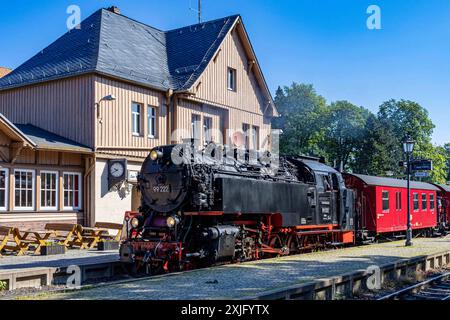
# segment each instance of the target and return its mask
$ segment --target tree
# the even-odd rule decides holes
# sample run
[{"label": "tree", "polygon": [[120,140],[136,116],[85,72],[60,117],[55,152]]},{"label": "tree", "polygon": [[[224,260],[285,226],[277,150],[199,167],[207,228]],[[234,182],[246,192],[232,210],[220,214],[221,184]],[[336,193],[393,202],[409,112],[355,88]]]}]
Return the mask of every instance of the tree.
[{"label": "tree", "polygon": [[450,180],[450,143],[448,143],[444,145],[443,148],[445,152],[446,161],[447,173],[447,177],[446,179],[448,183]]},{"label": "tree", "polygon": [[398,162],[403,156],[402,147],[392,125],[389,121],[380,121],[375,115],[370,114],[366,123],[366,133],[361,144],[361,148],[356,153],[354,162],[352,166],[353,171],[358,173],[381,176],[392,175],[397,177],[403,174],[403,169],[398,166]]},{"label": "tree", "polygon": [[337,165],[343,164],[344,169],[352,161],[354,160],[355,152],[361,148],[366,132],[365,126],[370,113],[369,111],[361,107],[356,106],[347,101],[338,101],[331,104],[326,112],[324,133],[323,140],[323,145],[329,160],[335,160]]},{"label": "tree", "polygon": [[280,86],[276,92],[275,103],[280,114],[280,118],[274,119],[272,124],[274,128],[282,129],[283,133],[280,138],[280,152],[287,154],[317,154],[321,155],[321,151],[317,144],[323,133],[323,127],[322,122],[326,106],[326,101],[322,96],[318,95],[312,85],[300,84],[294,82],[290,87],[285,86],[283,90]]},{"label": "tree", "polygon": [[430,173],[430,177],[423,180],[425,181],[432,182],[441,184],[445,184],[447,180],[448,172],[446,152],[445,148],[441,146],[434,146],[430,143],[423,146],[415,153],[416,157],[420,159],[429,159],[433,161],[433,169]]},{"label": "tree", "polygon": [[409,100],[403,100],[397,101],[392,99],[382,104],[379,109],[378,118],[383,122],[389,121],[393,127],[394,132],[396,133],[400,141],[408,133],[416,142],[416,150],[419,150],[427,144],[431,143],[431,136],[435,127],[428,115],[428,111],[417,103]]}]

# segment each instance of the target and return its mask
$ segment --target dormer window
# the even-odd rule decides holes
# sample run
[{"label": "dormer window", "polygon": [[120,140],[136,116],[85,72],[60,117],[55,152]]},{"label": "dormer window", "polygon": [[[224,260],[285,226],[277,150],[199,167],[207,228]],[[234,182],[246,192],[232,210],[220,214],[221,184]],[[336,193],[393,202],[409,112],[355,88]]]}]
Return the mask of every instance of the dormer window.
[{"label": "dormer window", "polygon": [[236,69],[230,68],[229,66],[227,74],[227,84],[228,90],[232,91],[236,91]]}]

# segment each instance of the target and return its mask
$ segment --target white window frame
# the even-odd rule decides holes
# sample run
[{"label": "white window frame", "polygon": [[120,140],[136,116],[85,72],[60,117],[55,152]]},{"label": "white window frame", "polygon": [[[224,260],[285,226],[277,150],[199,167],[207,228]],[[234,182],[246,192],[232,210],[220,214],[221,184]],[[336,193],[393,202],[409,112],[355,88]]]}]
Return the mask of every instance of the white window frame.
[{"label": "white window frame", "polygon": [[255,125],[253,125],[252,128],[252,141],[254,150],[259,150],[260,148],[260,127]]},{"label": "white window frame", "polygon": [[[63,181],[62,189],[63,193],[62,196],[63,206],[63,210],[66,211],[80,211],[82,208],[82,200],[83,202],[82,193],[82,184],[83,182],[81,173],[77,172],[64,172],[62,173]],[[66,191],[64,183],[64,179],[65,175],[78,175],[79,179],[78,193],[79,197],[79,205],[76,207],[70,206],[66,206],[64,196],[65,198],[65,191]],[[73,189],[72,192],[74,191]]]},{"label": "white window frame", "polygon": [[434,212],[434,211],[436,207],[435,196],[433,193],[429,195],[429,201],[430,211]]},{"label": "white window frame", "polygon": [[[382,208],[382,212],[385,213],[390,213],[390,204],[391,206],[390,197],[390,191],[386,190],[382,190]],[[388,205],[387,209],[384,208],[384,204],[386,200]],[[387,197],[384,196],[387,194]]]},{"label": "white window frame", "polygon": [[147,118],[148,134],[148,138],[154,139],[155,137],[156,139],[157,131],[157,112],[156,107],[150,105],[148,106],[147,107]]},{"label": "white window frame", "polygon": [[[40,208],[41,210],[50,211],[57,211],[59,206],[59,171],[42,170],[40,172],[40,176],[41,182],[40,180],[41,185],[40,186],[40,198],[41,204],[40,202],[41,207]],[[55,195],[55,205],[54,207],[50,207],[42,206],[42,191],[53,191],[51,190],[43,189],[42,186],[42,175],[45,174],[56,174]]]},{"label": "white window frame", "polygon": [[[142,123],[142,105],[138,103],[134,102],[133,102],[131,106],[131,117],[132,131],[132,135],[135,136],[139,136],[141,135],[142,127],[141,129]],[[138,106],[138,112],[132,110],[134,106]],[[137,127],[137,132],[136,130]]]},{"label": "white window frame", "polygon": [[247,123],[242,123],[242,130],[244,137],[244,148],[247,150],[251,149],[250,148],[250,137],[249,137],[251,129],[251,125]]},{"label": "white window frame", "polygon": [[[14,207],[14,211],[35,211],[36,203],[35,204],[36,196],[36,172],[35,170],[27,169],[14,169],[13,179],[14,179],[13,183]],[[15,179],[16,172],[21,172],[32,173],[32,206],[30,207],[26,207],[18,206],[16,202],[16,177]]]},{"label": "white window frame", "polygon": [[228,67],[227,70],[227,89],[230,91],[236,92],[237,90],[237,70],[231,67]]},{"label": "white window frame", "polygon": [[[422,193],[421,196],[420,201],[421,199],[421,211],[428,211],[428,200],[429,202],[428,198],[427,193]],[[424,202],[424,195],[425,197],[425,208],[423,208]]]},{"label": "white window frame", "polygon": [[203,141],[205,145],[213,141],[212,136],[213,118],[211,117],[204,116],[203,119]]},{"label": "white window frame", "polygon": [[[5,190],[4,188],[5,194],[5,206],[0,206],[0,211],[6,211],[8,210],[9,198],[9,169],[7,168],[0,168],[0,172],[5,172]],[[1,187],[0,190],[1,191],[2,191]]]},{"label": "white window frame", "polygon": [[[420,204],[419,193],[415,192],[413,194],[413,212],[419,212],[420,210]],[[417,203],[417,210],[415,207],[416,201]]]},{"label": "white window frame", "polygon": [[[201,129],[202,123],[202,118],[200,114],[192,113],[191,118],[191,131],[192,139],[198,139],[199,141],[200,144],[202,136],[201,138],[202,133]],[[194,121],[194,117],[196,120],[198,121]]]}]

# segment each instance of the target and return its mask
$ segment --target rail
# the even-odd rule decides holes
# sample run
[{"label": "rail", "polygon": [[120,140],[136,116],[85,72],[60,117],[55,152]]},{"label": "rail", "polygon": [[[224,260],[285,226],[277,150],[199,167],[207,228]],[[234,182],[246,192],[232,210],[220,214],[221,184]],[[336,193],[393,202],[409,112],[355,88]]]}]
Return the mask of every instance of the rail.
[{"label": "rail", "polygon": [[[389,300],[394,300],[402,298],[421,298],[415,295],[421,292],[425,289],[430,287],[433,288],[442,284],[449,281],[450,276],[450,272],[437,276],[419,283],[397,291],[379,298],[377,299],[378,301]],[[450,300],[450,283],[446,283],[449,285],[448,288],[444,288],[441,293],[434,293],[433,300]]]}]

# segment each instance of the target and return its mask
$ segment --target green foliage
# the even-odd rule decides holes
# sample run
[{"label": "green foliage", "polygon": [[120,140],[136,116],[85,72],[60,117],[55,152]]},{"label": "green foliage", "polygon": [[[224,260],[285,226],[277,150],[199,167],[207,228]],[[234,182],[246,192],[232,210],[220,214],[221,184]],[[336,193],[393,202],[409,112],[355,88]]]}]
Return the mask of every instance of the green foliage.
[{"label": "green foliage", "polygon": [[287,154],[314,154],[321,151],[317,147],[317,142],[320,141],[323,133],[323,116],[326,106],[326,101],[322,96],[318,95],[312,85],[299,84],[293,83],[290,87],[278,88],[275,99],[275,103],[281,116],[273,121],[273,127],[284,131],[280,139],[280,152]]},{"label": "green foliage", "polygon": [[281,153],[288,154],[300,154],[322,156],[328,160],[329,164],[338,166],[342,163],[347,171],[372,175],[389,176],[403,178],[405,174],[404,169],[397,164],[405,158],[402,147],[402,139],[408,133],[416,142],[413,157],[417,159],[433,159],[433,170],[427,180],[431,182],[444,183],[450,180],[450,143],[443,146],[434,146],[431,141],[434,125],[429,117],[428,111],[416,102],[405,100],[390,100],[385,102],[379,107],[379,111],[376,115],[364,108],[356,106],[347,101],[338,101],[327,105],[325,99],[317,93],[312,85],[300,84],[294,82],[290,87],[278,88],[275,101],[281,116],[273,121],[273,127],[284,130],[280,140]]},{"label": "green foliage", "polygon": [[0,291],[4,291],[8,289],[7,284],[7,282],[5,281],[0,281]]},{"label": "green foliage", "polygon": [[358,107],[346,101],[339,101],[331,104],[327,110],[323,113],[325,126],[324,128],[323,145],[325,149],[328,159],[333,159],[338,165],[342,163],[345,168],[356,151],[360,149],[366,134],[366,123],[369,116],[370,112],[362,107]]}]

